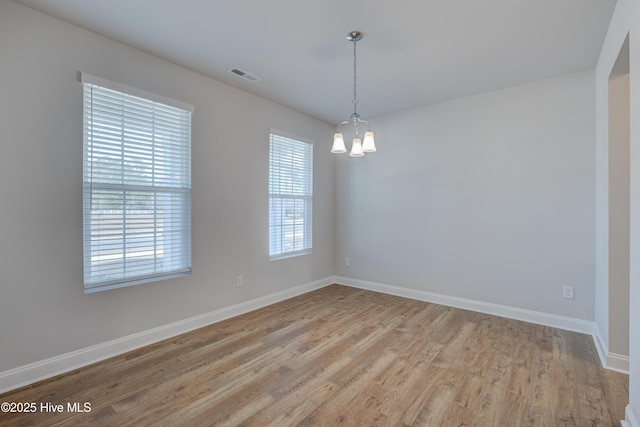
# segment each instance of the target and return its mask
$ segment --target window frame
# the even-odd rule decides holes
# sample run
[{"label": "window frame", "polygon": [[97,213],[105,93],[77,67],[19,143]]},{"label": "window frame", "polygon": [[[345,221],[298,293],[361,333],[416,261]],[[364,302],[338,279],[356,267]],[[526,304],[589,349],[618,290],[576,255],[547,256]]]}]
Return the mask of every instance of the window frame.
[{"label": "window frame", "polygon": [[[83,241],[84,293],[92,293],[184,276],[191,274],[191,126],[193,106],[158,95],[96,77],[85,73],[78,73],[83,89]],[[105,219],[92,220],[92,215],[99,215],[93,204],[100,205],[100,192],[123,207],[105,215],[122,235],[120,244],[114,244],[113,255],[116,260],[120,255],[121,261],[114,261],[112,266],[122,268],[121,277],[100,280],[96,275],[98,261],[91,261],[100,257],[100,226],[105,227]],[[93,153],[106,144],[112,149],[120,147],[123,153],[133,146],[142,160],[153,163],[152,172],[124,172],[127,166],[124,153],[115,157],[121,170],[122,182],[116,183],[107,178],[94,177],[94,169],[104,171],[104,164]],[[128,124],[113,125],[113,119],[119,106],[122,110],[122,121],[128,118],[149,122],[148,126],[154,129],[167,124],[165,117],[155,116],[156,107],[160,114],[170,114],[171,120],[181,117],[177,128],[171,127],[164,135],[160,130],[149,133],[145,128],[140,131],[145,137],[144,148],[140,142],[129,142],[125,135],[130,129]],[[127,248],[131,231],[140,233],[142,227],[148,227],[152,224],[152,231],[145,233],[145,244],[152,248],[152,256],[146,250],[146,269],[133,274],[126,272],[128,268],[135,271],[128,259],[134,256]],[[94,92],[114,93],[116,107],[105,107],[103,121],[95,120],[99,113],[94,113]],[[145,226],[128,226],[126,217],[135,210],[128,204],[132,195],[140,196],[154,207],[137,208],[140,213],[139,222],[144,222]],[[105,137],[99,130],[99,124],[119,130],[121,134],[107,143],[99,139]],[[152,110],[151,115],[136,115],[127,109],[127,100]],[[180,130],[179,136],[167,135],[176,129]],[[169,263],[171,267],[157,267],[163,263]],[[166,255],[166,248],[173,250]],[[142,182],[132,183],[137,178]],[[159,158],[161,149],[165,153]],[[172,220],[165,219],[173,216]]]},{"label": "window frame", "polygon": [[[269,198],[268,209],[269,213],[268,240],[268,247],[269,259],[272,261],[312,254],[313,248],[313,154],[315,141],[275,129],[270,129],[269,136],[269,165],[268,194]],[[297,189],[304,194],[297,194],[292,188],[287,192],[283,192],[280,185],[280,191],[275,191],[274,172],[274,166],[282,167],[274,164],[274,144],[280,144],[286,141],[298,146],[300,153],[305,150],[304,169],[305,180],[303,184],[304,190]],[[302,239],[302,248],[297,248],[295,242],[293,250],[283,250],[285,236],[283,229],[285,228],[283,210],[282,205],[280,209],[279,222],[274,213],[273,204],[276,199],[282,200],[293,200],[293,207],[287,210],[292,210],[294,217],[293,221],[294,239],[296,227],[295,220],[296,212],[299,207],[303,207],[303,221],[301,225]],[[280,240],[274,241],[274,228],[280,228]],[[292,166],[290,173],[294,174]],[[274,247],[279,247],[275,252]]]}]

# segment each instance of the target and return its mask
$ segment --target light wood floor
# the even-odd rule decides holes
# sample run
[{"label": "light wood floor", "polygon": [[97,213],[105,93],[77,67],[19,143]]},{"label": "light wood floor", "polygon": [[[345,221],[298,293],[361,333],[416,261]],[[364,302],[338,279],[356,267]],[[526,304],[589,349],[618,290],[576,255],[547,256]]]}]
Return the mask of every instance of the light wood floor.
[{"label": "light wood floor", "polygon": [[[171,339],[0,396],[0,402],[46,402],[65,405],[65,413],[0,414],[0,425],[72,425],[139,426],[224,425],[287,426],[298,425],[411,426],[619,426],[628,400],[628,376],[602,369],[590,336],[372,292],[334,285]],[[68,402],[91,403],[90,413],[67,413]]]}]

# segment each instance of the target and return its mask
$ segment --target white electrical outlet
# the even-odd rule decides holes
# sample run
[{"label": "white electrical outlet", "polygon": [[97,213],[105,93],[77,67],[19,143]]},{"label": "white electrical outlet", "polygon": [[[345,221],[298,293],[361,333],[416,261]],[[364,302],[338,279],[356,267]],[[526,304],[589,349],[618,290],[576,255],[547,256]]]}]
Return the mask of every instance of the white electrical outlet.
[{"label": "white electrical outlet", "polygon": [[346,257],[345,260],[345,264],[346,266],[350,266],[351,265],[351,261],[349,257]]},{"label": "white electrical outlet", "polygon": [[570,299],[574,299],[574,287],[572,286],[563,286],[562,289],[562,294],[563,298]]},{"label": "white electrical outlet", "polygon": [[243,277],[242,275],[238,275],[236,278],[236,287],[242,287],[243,285]]}]

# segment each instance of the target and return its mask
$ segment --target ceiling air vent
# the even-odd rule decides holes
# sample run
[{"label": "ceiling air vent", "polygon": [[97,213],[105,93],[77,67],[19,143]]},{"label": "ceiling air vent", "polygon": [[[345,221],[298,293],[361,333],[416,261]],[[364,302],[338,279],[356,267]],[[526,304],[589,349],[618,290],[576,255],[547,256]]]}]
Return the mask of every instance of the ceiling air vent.
[{"label": "ceiling air vent", "polygon": [[248,73],[238,68],[232,68],[228,70],[228,71],[253,83],[260,80],[260,78],[251,74]]}]

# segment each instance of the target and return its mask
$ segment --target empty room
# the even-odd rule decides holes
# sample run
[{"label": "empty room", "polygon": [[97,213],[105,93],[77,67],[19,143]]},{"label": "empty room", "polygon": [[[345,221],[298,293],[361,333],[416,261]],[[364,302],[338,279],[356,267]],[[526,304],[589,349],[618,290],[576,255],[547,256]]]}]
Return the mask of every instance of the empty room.
[{"label": "empty room", "polygon": [[339,1],[49,0],[0,0],[0,219],[0,425],[224,426],[640,426],[640,243],[640,57],[640,0]]}]

